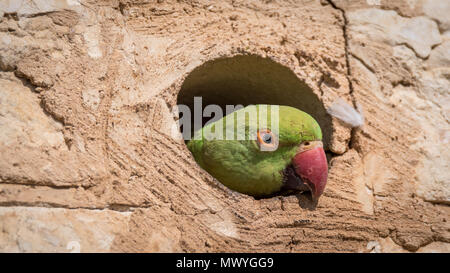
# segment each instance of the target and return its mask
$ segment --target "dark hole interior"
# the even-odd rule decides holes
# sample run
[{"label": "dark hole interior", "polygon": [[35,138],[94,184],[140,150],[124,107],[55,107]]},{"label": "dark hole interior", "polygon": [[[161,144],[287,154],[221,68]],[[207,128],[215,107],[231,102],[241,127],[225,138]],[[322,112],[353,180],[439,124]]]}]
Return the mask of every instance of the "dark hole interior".
[{"label": "dark hole interior", "polygon": [[[216,104],[222,107],[224,114],[226,105],[235,105],[266,104],[285,105],[295,107],[308,113],[317,120],[322,130],[325,149],[329,146],[332,131],[331,120],[320,100],[307,85],[303,82],[288,68],[267,58],[254,55],[241,55],[229,58],[221,58],[207,62],[193,70],[188,76],[184,82],[178,95],[177,103],[187,105],[193,114],[194,97],[202,97],[202,107],[211,104]],[[202,121],[205,123],[211,118],[207,118]]]}]

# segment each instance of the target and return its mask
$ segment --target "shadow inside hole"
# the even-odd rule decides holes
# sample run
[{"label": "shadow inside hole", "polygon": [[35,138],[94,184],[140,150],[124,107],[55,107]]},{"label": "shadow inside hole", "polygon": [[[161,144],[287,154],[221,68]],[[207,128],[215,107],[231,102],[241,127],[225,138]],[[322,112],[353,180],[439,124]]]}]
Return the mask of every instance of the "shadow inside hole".
[{"label": "shadow inside hole", "polygon": [[[331,118],[327,113],[322,103],[309,87],[303,82],[288,68],[267,58],[254,55],[240,55],[229,58],[221,58],[207,62],[193,70],[185,80],[177,97],[177,103],[187,105],[193,114],[194,106],[194,97],[202,97],[202,107],[212,104],[220,105],[225,114],[225,105],[235,105],[266,104],[291,106],[299,109],[313,116],[319,124],[322,130],[325,149],[329,146],[332,132]],[[204,118],[203,125],[211,119]],[[194,128],[192,119],[191,129]]]},{"label": "shadow inside hole", "polygon": [[299,206],[304,209],[311,210],[315,210],[317,206],[318,203],[317,200],[313,200],[312,196],[310,192],[299,193],[295,194],[295,195],[298,200]]},{"label": "shadow inside hole", "polygon": [[[240,55],[234,57],[217,59],[207,62],[193,70],[185,80],[177,97],[177,104],[187,105],[194,115],[194,97],[202,97],[202,107],[213,104],[219,105],[225,114],[226,105],[236,105],[267,104],[292,106],[312,115],[322,128],[324,148],[328,150],[332,132],[331,118],[327,113],[322,103],[313,91],[288,68],[270,59],[254,55]],[[300,194],[297,192],[279,193],[264,198],[288,194],[289,195],[296,194],[301,208],[314,209],[315,205],[309,192]],[[207,122],[212,118],[203,118],[203,125]],[[194,129],[194,120],[191,118],[191,128]]]}]

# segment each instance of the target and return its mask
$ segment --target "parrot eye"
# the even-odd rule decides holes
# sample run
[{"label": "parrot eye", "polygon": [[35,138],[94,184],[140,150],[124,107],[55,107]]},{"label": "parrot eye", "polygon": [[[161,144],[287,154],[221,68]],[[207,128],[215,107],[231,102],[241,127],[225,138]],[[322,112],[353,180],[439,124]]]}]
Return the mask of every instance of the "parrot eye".
[{"label": "parrot eye", "polygon": [[259,130],[257,134],[257,141],[259,145],[259,147],[263,149],[264,150],[273,150],[277,148],[274,146],[278,146],[275,144],[276,140],[276,136],[268,129],[262,129],[264,130]]},{"label": "parrot eye", "polygon": [[268,144],[270,144],[272,140],[272,138],[269,134],[265,134],[263,137],[263,141]]}]

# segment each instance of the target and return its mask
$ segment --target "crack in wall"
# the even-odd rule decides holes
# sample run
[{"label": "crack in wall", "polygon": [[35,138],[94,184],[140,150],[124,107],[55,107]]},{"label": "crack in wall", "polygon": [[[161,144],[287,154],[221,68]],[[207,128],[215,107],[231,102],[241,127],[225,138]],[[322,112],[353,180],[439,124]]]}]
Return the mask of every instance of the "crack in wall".
[{"label": "crack in wall", "polygon": [[[89,189],[95,186],[96,185],[85,185],[81,184],[73,185],[63,185],[41,184],[37,184],[35,183],[39,181],[29,180],[23,180],[21,181],[15,178],[14,179],[8,178],[2,178],[0,175],[0,186],[3,185],[25,186],[36,187],[36,188],[41,187],[45,187],[58,190],[63,189],[76,189],[81,188],[85,190]],[[86,180],[80,180],[78,181],[72,181],[68,183],[81,183]]]},{"label": "crack in wall", "polygon": [[354,53],[350,53],[351,56],[357,60],[367,69],[371,72],[371,73],[376,74],[376,72],[374,68],[369,65],[361,58],[355,54]]},{"label": "crack in wall", "polygon": [[98,211],[109,210],[119,212],[133,212],[137,209],[146,209],[154,206],[133,206],[113,204],[105,206],[94,207],[82,206],[66,206],[59,204],[48,202],[31,202],[9,201],[4,202],[0,202],[0,208],[14,207],[33,208],[61,209],[74,210],[82,209],[94,211]]},{"label": "crack in wall", "polygon": [[[337,6],[332,0],[327,0],[328,3],[335,9],[340,11],[343,17],[344,21],[344,23],[342,27],[344,40],[346,65],[347,69],[346,77],[347,77],[349,83],[350,95],[354,94],[353,93],[354,89],[353,90],[353,86],[350,76],[351,78],[351,70],[349,56],[349,52],[348,47],[349,47],[348,43],[348,39],[347,30],[348,20],[345,12],[342,8],[338,7]],[[352,95],[353,102],[354,102],[354,99]]]},{"label": "crack in wall", "polygon": [[[346,15],[345,10],[339,7],[331,0],[326,1],[335,9],[340,11],[342,15],[344,22],[342,26],[344,42],[345,57],[346,63],[346,76],[349,86],[349,94],[352,100],[353,107],[357,108],[356,107],[357,103],[354,94],[354,90],[353,83],[351,78],[352,74],[350,62],[350,55],[353,56],[349,51],[349,45],[347,27],[348,23],[348,19]],[[351,129],[351,133],[350,140],[348,144],[348,150],[355,147],[354,143],[356,134],[359,129],[358,127]],[[368,65],[367,67],[363,61],[362,63],[371,71],[373,70]]]}]

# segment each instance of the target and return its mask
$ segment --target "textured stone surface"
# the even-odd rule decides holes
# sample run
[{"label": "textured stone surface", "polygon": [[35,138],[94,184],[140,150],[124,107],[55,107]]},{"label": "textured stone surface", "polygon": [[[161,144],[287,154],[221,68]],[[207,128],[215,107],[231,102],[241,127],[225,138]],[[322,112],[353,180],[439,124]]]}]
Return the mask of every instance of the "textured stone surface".
[{"label": "textured stone surface", "polygon": [[450,29],[450,19],[448,15],[450,12],[450,2],[446,1],[432,0],[426,0],[424,1],[423,2],[423,10],[425,14],[429,17],[438,21],[442,30],[445,31]]},{"label": "textured stone surface", "polygon": [[101,159],[97,160],[94,156],[71,149],[64,132],[64,125],[41,108],[38,96],[28,87],[10,72],[3,73],[0,82],[2,87],[0,91],[1,100],[0,121],[1,130],[0,135],[0,149],[3,159],[0,163],[1,172],[0,177],[1,181],[7,183],[11,182],[23,184],[34,184],[77,187],[78,186],[91,186],[94,180],[104,176],[105,170]]},{"label": "textured stone surface", "polygon": [[57,208],[37,208],[10,207],[6,208],[0,208],[0,226],[1,230],[0,245],[0,251],[5,252],[105,252],[110,251],[116,236],[127,231],[130,218],[131,212],[119,212],[107,210],[72,210]]},{"label": "textured stone surface", "polygon": [[363,36],[371,40],[390,45],[396,45],[405,44],[413,49],[418,56],[425,59],[430,53],[433,46],[441,43],[441,39],[437,24],[428,18],[424,17],[405,18],[400,16],[394,11],[387,11],[373,8],[371,9],[366,9],[349,12],[348,19],[350,23],[351,33],[352,37],[359,38]]},{"label": "textured stone surface", "polygon": [[[447,252],[450,241],[449,112],[449,34],[446,1],[381,1],[381,6],[367,1],[191,1],[23,1],[0,2],[0,251],[15,252],[68,251],[184,252],[226,251],[325,252]],[[279,102],[305,105],[320,121],[324,131],[330,165],[328,186],[317,205],[304,194],[281,196],[259,200],[228,190],[197,166],[183,142],[178,139],[171,110],[177,103],[179,93],[194,82],[213,101],[221,96],[213,93],[226,88],[228,78],[219,71],[225,57],[236,71],[226,72],[243,86],[263,88]],[[360,128],[350,129],[324,111],[338,98],[361,105],[366,123]],[[239,90],[248,101],[267,99],[257,92]],[[276,88],[280,79],[286,79],[283,91]],[[305,100],[294,97],[297,86]]]},{"label": "textured stone surface", "polygon": [[31,16],[42,13],[47,13],[67,9],[74,9],[81,4],[79,0],[5,0],[0,3],[0,8],[3,13],[14,13],[20,16]]}]

